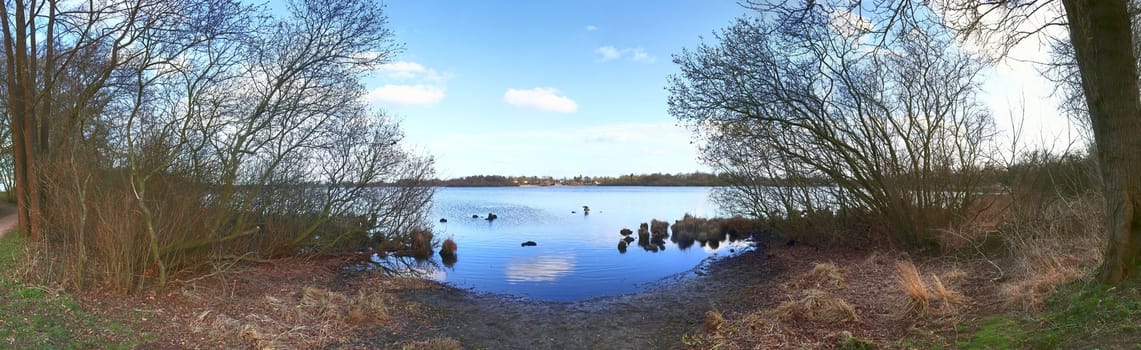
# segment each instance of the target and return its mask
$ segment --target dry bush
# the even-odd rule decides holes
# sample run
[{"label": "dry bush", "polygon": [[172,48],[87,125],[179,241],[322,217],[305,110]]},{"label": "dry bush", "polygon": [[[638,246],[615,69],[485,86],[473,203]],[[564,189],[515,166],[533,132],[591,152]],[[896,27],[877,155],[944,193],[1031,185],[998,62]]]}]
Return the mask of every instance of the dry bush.
[{"label": "dry bush", "polygon": [[1002,228],[1003,238],[1013,262],[1009,279],[999,289],[1008,304],[1029,311],[1036,310],[1061,285],[1083,278],[1100,263],[1104,241],[1104,202],[1097,193],[1092,192],[1082,196],[1068,199],[1058,198],[1039,205],[1039,210],[1015,211]]},{"label": "dry bush", "polygon": [[653,218],[650,223],[650,228],[651,236],[656,239],[663,239],[669,236],[668,230],[669,226],[668,222],[658,220]]},{"label": "dry bush", "polygon": [[416,229],[411,232],[411,241],[407,249],[402,252],[398,252],[398,255],[403,255],[412,256],[418,259],[427,259],[432,255],[433,249],[433,234],[430,230],[422,229]]},{"label": "dry bush", "polygon": [[440,253],[442,255],[455,255],[458,247],[454,240],[452,238],[448,238],[442,243]]}]

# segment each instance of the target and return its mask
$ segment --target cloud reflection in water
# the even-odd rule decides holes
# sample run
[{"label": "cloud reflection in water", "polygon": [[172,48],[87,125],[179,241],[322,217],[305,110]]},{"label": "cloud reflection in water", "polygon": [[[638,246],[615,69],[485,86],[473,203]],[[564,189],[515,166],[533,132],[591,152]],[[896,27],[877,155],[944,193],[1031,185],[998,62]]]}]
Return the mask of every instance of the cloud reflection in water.
[{"label": "cloud reflection in water", "polygon": [[562,256],[545,256],[531,257],[524,260],[510,263],[506,266],[505,273],[506,281],[510,283],[527,282],[543,282],[554,281],[561,277],[574,271],[575,267],[575,263],[574,256],[568,255]]}]

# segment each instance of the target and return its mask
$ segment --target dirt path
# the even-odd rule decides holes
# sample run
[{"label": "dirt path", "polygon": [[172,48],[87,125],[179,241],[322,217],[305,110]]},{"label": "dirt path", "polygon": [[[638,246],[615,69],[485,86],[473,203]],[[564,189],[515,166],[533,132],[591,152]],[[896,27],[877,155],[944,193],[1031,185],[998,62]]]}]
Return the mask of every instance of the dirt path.
[{"label": "dirt path", "polygon": [[15,211],[15,205],[8,203],[0,203],[0,237],[4,236],[9,232],[15,229],[18,222],[18,218]]},{"label": "dirt path", "polygon": [[[768,280],[781,272],[765,262],[766,251],[753,251],[702,265],[693,273],[661,281],[649,290],[636,294],[597,298],[573,303],[534,301],[473,293],[452,288],[412,291],[399,297],[429,306],[433,319],[430,329],[420,330],[428,336],[457,338],[466,348],[483,349],[628,349],[673,348],[680,346],[681,335],[700,330],[706,312],[712,309],[731,310],[758,298],[767,298],[750,291],[757,282]],[[378,344],[390,343],[394,340],[382,335],[376,338]]]}]

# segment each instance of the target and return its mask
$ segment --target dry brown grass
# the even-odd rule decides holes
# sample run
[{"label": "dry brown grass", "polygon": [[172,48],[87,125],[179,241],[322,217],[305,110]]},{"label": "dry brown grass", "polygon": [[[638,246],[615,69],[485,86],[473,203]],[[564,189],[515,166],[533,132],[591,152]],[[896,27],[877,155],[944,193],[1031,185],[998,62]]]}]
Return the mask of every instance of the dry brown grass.
[{"label": "dry brown grass", "polygon": [[781,320],[793,320],[802,318],[817,322],[833,323],[854,322],[859,320],[854,308],[844,300],[825,291],[817,289],[806,289],[799,300],[789,300],[779,306],[776,311]]},{"label": "dry brown grass", "polygon": [[[924,280],[915,265],[910,260],[901,260],[896,263],[898,270],[897,283],[907,297],[907,302],[901,310],[901,315],[912,317],[941,316],[953,316],[957,314],[960,307],[964,305],[966,300],[962,294],[949,288],[938,275],[931,274],[930,287]],[[948,275],[955,276],[962,273],[960,269],[953,268],[949,270]]]},{"label": "dry brown grass", "polygon": [[758,281],[752,292],[767,296],[754,305],[723,314],[725,320],[715,332],[699,332],[684,339],[687,346],[697,349],[806,349],[841,348],[850,337],[843,336],[845,331],[855,337],[867,340],[880,347],[904,336],[908,327],[915,322],[894,317],[895,306],[904,302],[904,297],[896,292],[892,280],[897,276],[895,267],[884,263],[884,253],[875,258],[869,258],[869,253],[846,250],[823,250],[799,246],[773,248],[765,263],[778,266],[785,272],[778,278]]},{"label": "dry brown grass", "polygon": [[[260,310],[251,310],[238,320],[225,313],[208,310],[199,314],[195,328],[197,332],[214,333],[227,330],[239,330],[237,337],[245,341],[249,346],[261,349],[323,347],[346,341],[339,338],[348,335],[347,331],[366,324],[384,324],[392,321],[388,307],[394,300],[384,292],[365,288],[353,294],[348,294],[310,286],[306,286],[300,291],[297,299],[292,301],[266,295]],[[229,335],[216,334],[225,337]]]},{"label": "dry brown grass", "polygon": [[263,349],[358,348],[369,334],[402,332],[409,318],[423,314],[417,304],[399,300],[393,294],[402,290],[428,288],[424,281],[416,279],[367,275],[345,280],[337,277],[344,260],[332,259],[280,259],[259,266],[245,267],[235,273],[202,280],[176,291],[159,307],[165,309],[164,313],[175,316],[174,321],[152,325],[162,327],[148,331],[161,335],[159,339],[186,339],[190,343],[201,342],[206,339],[222,348],[237,348],[246,347]]},{"label": "dry brown grass", "polygon": [[721,312],[717,310],[708,310],[705,315],[705,319],[703,324],[703,328],[705,332],[712,333],[716,332],[726,321]]},{"label": "dry brown grass", "polygon": [[1003,231],[1003,239],[1013,260],[1010,270],[1010,278],[1000,286],[1000,293],[1007,305],[1027,311],[1039,310],[1043,303],[1059,286],[1084,278],[1100,263],[1102,250],[1104,246],[1104,210],[1101,198],[1095,193],[1076,198],[1056,199],[1040,205],[1037,210],[1014,211]]},{"label": "dry brown grass", "polygon": [[843,275],[844,269],[840,268],[832,262],[826,263],[817,263],[807,277],[817,280],[819,284],[828,283],[832,284],[834,286],[839,286],[843,281]]},{"label": "dry brown grass", "polygon": [[899,273],[897,277],[897,281],[900,287],[908,298],[908,302],[904,307],[902,313],[906,315],[925,315],[933,298],[931,294],[927,289],[917,269],[912,262],[905,260],[897,261],[897,266]]}]

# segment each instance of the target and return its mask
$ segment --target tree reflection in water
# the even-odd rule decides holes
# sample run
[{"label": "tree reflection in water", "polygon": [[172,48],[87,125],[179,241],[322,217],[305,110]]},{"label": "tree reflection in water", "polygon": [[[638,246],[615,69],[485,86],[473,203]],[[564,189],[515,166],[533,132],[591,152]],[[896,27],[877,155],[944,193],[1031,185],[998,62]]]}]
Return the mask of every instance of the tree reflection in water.
[{"label": "tree reflection in water", "polygon": [[[649,223],[641,223],[638,232],[637,245],[650,252],[657,252],[665,249],[667,239],[676,244],[679,249],[686,250],[697,244],[715,250],[719,248],[723,242],[728,243],[761,238],[757,236],[768,232],[766,222],[738,217],[705,219],[686,214],[681,220],[676,220],[673,225],[654,219]],[[624,229],[619,233],[625,237],[620,242],[618,250],[625,254],[627,244],[631,243],[634,239],[626,234],[630,231]]]}]

